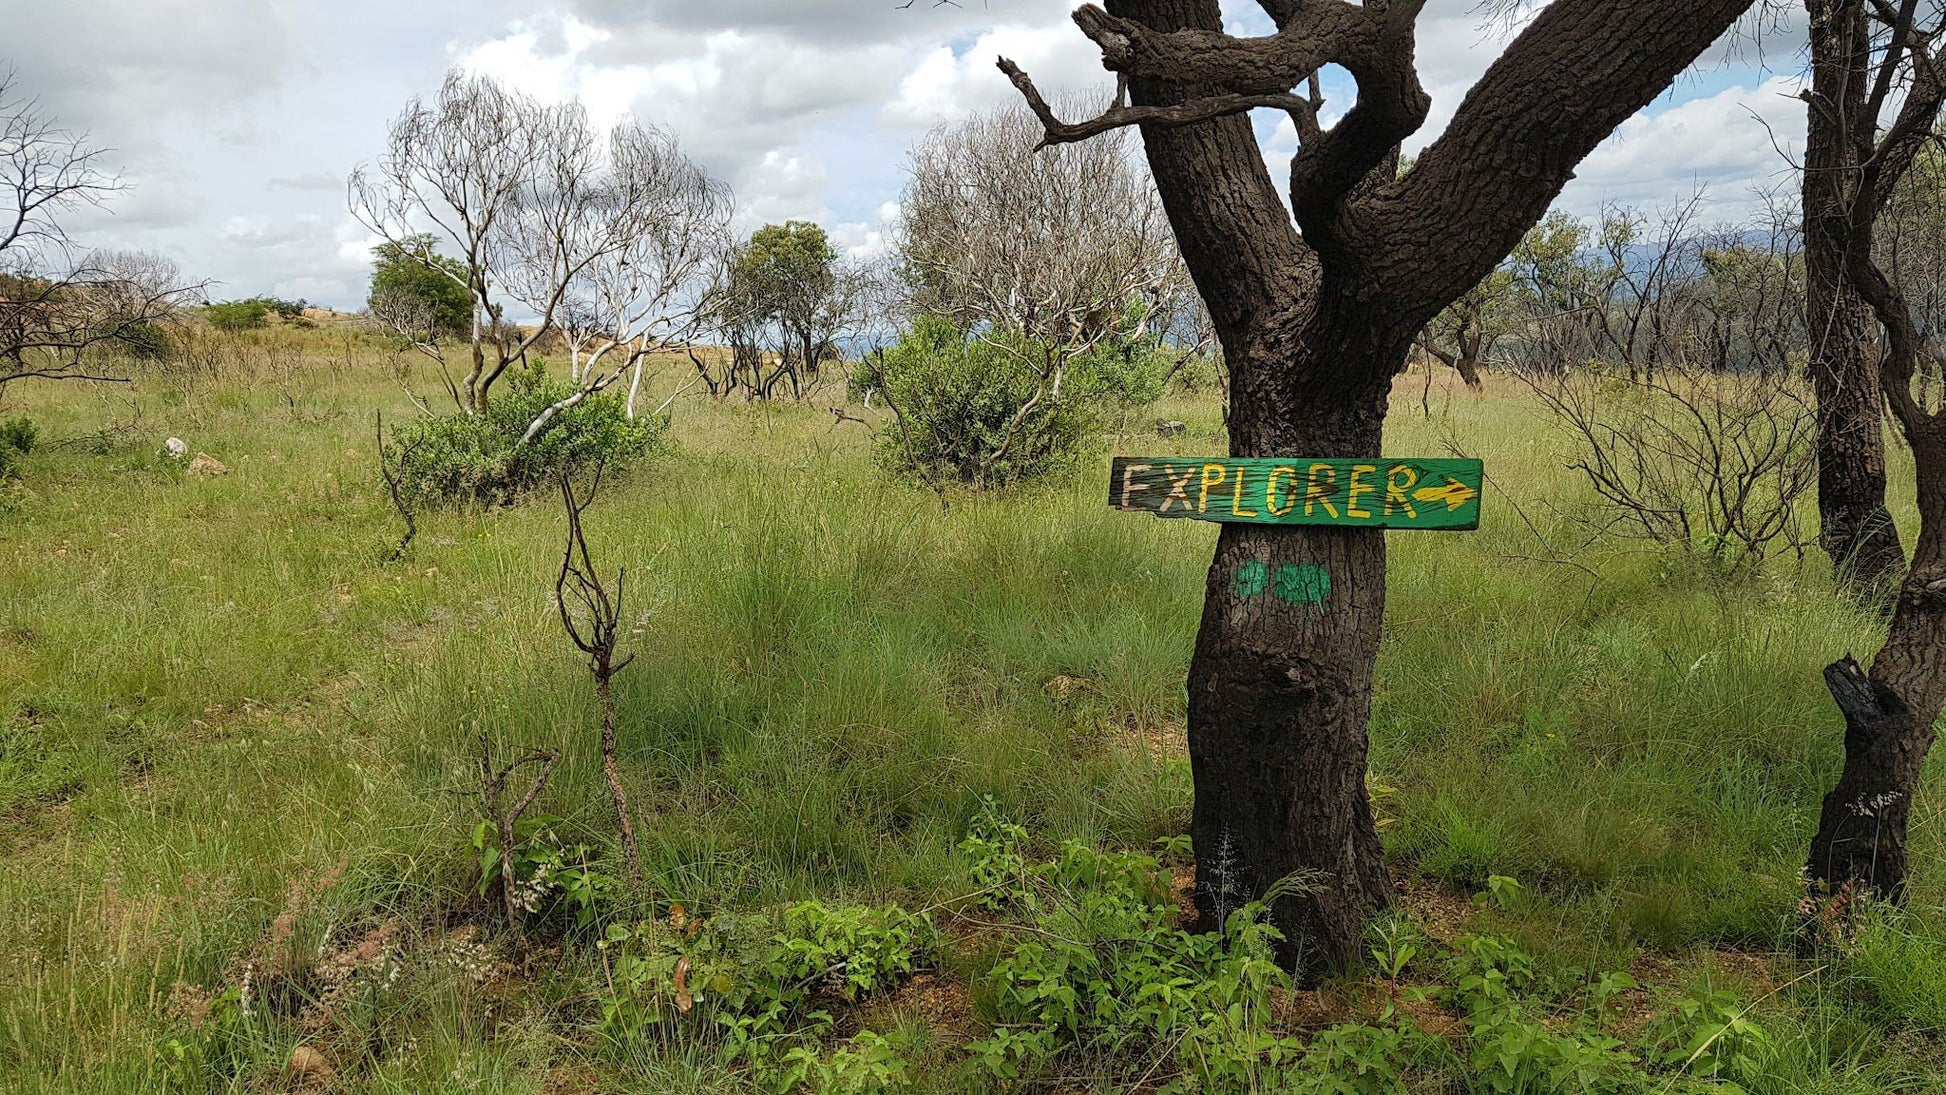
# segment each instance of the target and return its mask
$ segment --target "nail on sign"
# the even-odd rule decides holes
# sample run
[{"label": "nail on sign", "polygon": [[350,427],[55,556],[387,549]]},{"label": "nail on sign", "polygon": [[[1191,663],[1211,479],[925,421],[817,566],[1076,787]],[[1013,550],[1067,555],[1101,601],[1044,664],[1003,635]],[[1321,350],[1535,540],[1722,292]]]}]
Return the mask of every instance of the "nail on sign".
[{"label": "nail on sign", "polygon": [[1148,512],[1164,517],[1261,524],[1324,525],[1386,529],[1473,530],[1479,526],[1483,464],[1477,460],[1443,459],[1204,459],[1169,457],[1117,457],[1112,464],[1109,503],[1112,508]]}]

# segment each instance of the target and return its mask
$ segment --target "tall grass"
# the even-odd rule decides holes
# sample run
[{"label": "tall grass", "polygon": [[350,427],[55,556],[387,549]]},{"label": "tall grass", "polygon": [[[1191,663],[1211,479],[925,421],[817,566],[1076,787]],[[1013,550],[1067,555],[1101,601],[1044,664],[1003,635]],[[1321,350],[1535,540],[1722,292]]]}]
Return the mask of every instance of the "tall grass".
[{"label": "tall grass", "polygon": [[[286,917],[309,947],[396,916],[428,946],[475,912],[467,848],[477,735],[566,754],[541,807],[590,838],[610,824],[593,736],[593,693],[549,603],[564,523],[546,498],[489,513],[426,514],[410,557],[387,567],[395,520],[375,477],[371,414],[409,415],[386,349],[334,332],[273,332],[305,354],[303,371],[239,369],[212,379],[151,375],[126,394],[48,387],[8,396],[56,441],[140,416],[119,447],[43,446],[0,528],[0,1091],[147,1091],[183,1083],[179,992],[233,981]],[[1137,847],[1187,828],[1182,694],[1213,529],[1107,511],[1094,471],[1056,487],[943,497],[878,475],[864,431],[809,407],[734,406],[678,401],[671,454],[607,487],[587,518],[597,557],[629,568],[633,663],[618,679],[620,746],[654,894],[708,911],[814,896],[930,904],[969,888],[956,845],[985,795],[999,800],[1045,850],[1067,840]],[[1494,481],[1479,533],[1394,536],[1391,598],[1371,739],[1388,852],[1398,870],[1464,895],[1493,875],[1518,876],[1533,897],[1505,918],[1527,945],[1565,966],[1694,961],[1726,948],[1769,951],[1783,942],[1817,802],[1839,765],[1839,728],[1817,670],[1845,651],[1870,652],[1879,626],[1835,594],[1815,564],[1732,585],[1661,554],[1589,533],[1590,492],[1561,464],[1564,445],[1511,383],[1474,398],[1439,381],[1428,413],[1402,391],[1390,447],[1401,455],[1479,454]],[[358,1016],[372,1090],[537,1090],[566,1076],[613,1090],[713,1090],[730,1080],[670,1059],[641,1074],[594,1068],[585,1055],[587,968],[574,957],[521,973],[487,1019],[465,985],[414,966],[410,1002]],[[1781,1090],[1880,1090],[1865,1067],[1922,1074],[1936,1062],[1940,993],[1924,980],[1946,964],[1936,780],[1918,809],[1912,908],[1874,929],[1854,964],[1814,976],[1766,1005],[1803,1048]],[[273,1085],[306,1030],[265,1017],[243,1049],[242,1087]],[[1191,425],[1181,438],[1117,440],[1124,451],[1222,452],[1215,406],[1182,399],[1163,411]],[[172,433],[229,467],[226,475],[192,476],[154,453]]]}]

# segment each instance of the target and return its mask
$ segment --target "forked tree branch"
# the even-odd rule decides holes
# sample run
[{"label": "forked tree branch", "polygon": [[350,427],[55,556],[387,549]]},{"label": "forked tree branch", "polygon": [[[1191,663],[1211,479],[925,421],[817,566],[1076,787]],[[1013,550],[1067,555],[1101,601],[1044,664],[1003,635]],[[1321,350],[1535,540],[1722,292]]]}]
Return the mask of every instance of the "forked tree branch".
[{"label": "forked tree branch", "polygon": [[1082,141],[1116,129],[1134,125],[1154,125],[1166,128],[1176,128],[1261,108],[1281,109],[1290,113],[1300,132],[1317,128],[1317,101],[1287,92],[1263,94],[1227,94],[1194,99],[1175,106],[1113,106],[1094,118],[1072,124],[1061,121],[1027,74],[1009,59],[1001,57],[996,64],[1019,91],[1047,132],[1037,148]]},{"label": "forked tree branch", "polygon": [[1216,31],[1193,29],[1157,32],[1134,20],[1116,17],[1094,4],[1085,4],[1073,13],[1074,22],[1101,50],[1104,68],[1131,77],[1170,81],[1179,85],[1205,87],[1237,94],[1284,94],[1328,63],[1352,65],[1383,62],[1389,32],[1397,25],[1404,10],[1387,13],[1338,0],[1308,0],[1270,37],[1239,37]]}]

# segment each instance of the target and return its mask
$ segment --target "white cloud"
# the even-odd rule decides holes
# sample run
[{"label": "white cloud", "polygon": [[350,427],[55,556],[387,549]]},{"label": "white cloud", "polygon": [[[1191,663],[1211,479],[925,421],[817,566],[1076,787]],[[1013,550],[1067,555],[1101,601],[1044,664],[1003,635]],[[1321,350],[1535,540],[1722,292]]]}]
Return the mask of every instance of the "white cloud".
[{"label": "white cloud", "polygon": [[957,50],[943,45],[930,51],[901,79],[896,95],[881,109],[880,119],[888,125],[922,130],[975,112],[1018,103],[1018,93],[996,67],[996,58],[1005,56],[1021,66],[1052,101],[1065,93],[1101,102],[1113,89],[1112,81],[1101,67],[1099,50],[1069,23],[1041,26],[1003,26],[981,34],[970,46]]},{"label": "white cloud", "polygon": [[1795,97],[1801,83],[1795,76],[1775,76],[1755,86],[1736,86],[1632,118],[1583,162],[1577,175],[1558,204],[1586,216],[1605,203],[1651,205],[1685,197],[1700,185],[1710,190],[1712,215],[1732,219],[1751,205],[1753,189],[1788,181],[1789,164],[1784,150],[1802,146],[1805,106]]},{"label": "white cloud", "polygon": [[[1026,67],[1043,89],[1103,96],[1112,85],[1096,50],[1068,18],[1075,0],[984,0],[943,7],[878,0],[343,0],[329,5],[301,0],[101,0],[48,4],[0,0],[0,31],[26,90],[115,152],[132,188],[103,213],[75,218],[86,244],[163,250],[193,275],[221,279],[220,296],[270,292],[354,308],[363,298],[372,240],[343,211],[344,174],[381,153],[387,123],[409,96],[433,93],[446,66],[460,63],[553,101],[577,98],[601,124],[629,115],[673,131],[687,151],[737,190],[740,228],[801,216],[819,220],[851,255],[881,254],[893,235],[908,143],[930,126],[1018,100],[993,63],[1003,53]],[[1563,201],[1582,213],[1608,199],[1652,203],[1683,195],[1700,179],[1725,203],[1783,167],[1765,132],[1744,110],[1756,109],[1786,141],[1800,141],[1802,108],[1785,98],[1792,85],[1768,74],[1797,70],[1802,16],[1787,11],[1785,25],[1739,54],[1720,44],[1699,72],[1592,155]],[[1504,34],[1481,29],[1473,0],[1430,0],[1422,18],[1417,56],[1435,111],[1412,149],[1432,140],[1504,43]],[[1222,0],[1231,33],[1262,34],[1271,29],[1255,0]],[[1296,142],[1287,120],[1267,116],[1259,125],[1278,177]],[[1349,78],[1327,72],[1327,122],[1350,105]],[[1732,78],[1711,65],[1742,64]]]}]

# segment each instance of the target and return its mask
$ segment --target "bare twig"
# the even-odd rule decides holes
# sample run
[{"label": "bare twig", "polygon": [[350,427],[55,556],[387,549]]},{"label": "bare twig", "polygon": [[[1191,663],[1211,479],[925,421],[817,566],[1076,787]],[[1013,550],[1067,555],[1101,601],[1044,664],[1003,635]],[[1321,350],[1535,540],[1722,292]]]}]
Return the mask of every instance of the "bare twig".
[{"label": "bare twig", "polygon": [[628,795],[620,775],[616,739],[617,708],[611,679],[635,659],[633,653],[616,661],[625,588],[626,567],[617,571],[612,597],[591,557],[583,529],[582,515],[598,494],[603,468],[599,463],[584,497],[577,498],[572,478],[563,472],[560,483],[567,524],[566,542],[556,584],[556,602],[562,625],[575,646],[588,656],[588,667],[595,684],[601,708],[600,748],[603,771],[617,812],[621,842],[632,891],[640,887],[644,876]]},{"label": "bare twig", "polygon": [[[495,829],[500,848],[499,869],[503,905],[510,923],[520,924],[522,911],[515,862],[517,850],[516,824],[542,793],[561,755],[555,750],[534,750],[497,769],[493,762],[490,734],[483,728],[480,733],[479,767],[481,783],[480,795],[483,809]],[[511,808],[503,804],[509,782],[518,769],[530,764],[538,764],[540,769]]]},{"label": "bare twig", "polygon": [[397,472],[387,463],[381,412],[375,412],[375,424],[377,455],[380,475],[388,490],[389,498],[405,524],[405,532],[386,562],[396,562],[403,558],[417,532],[415,514],[404,498],[402,481],[413,452],[423,443],[423,438],[416,438],[399,451]]}]

